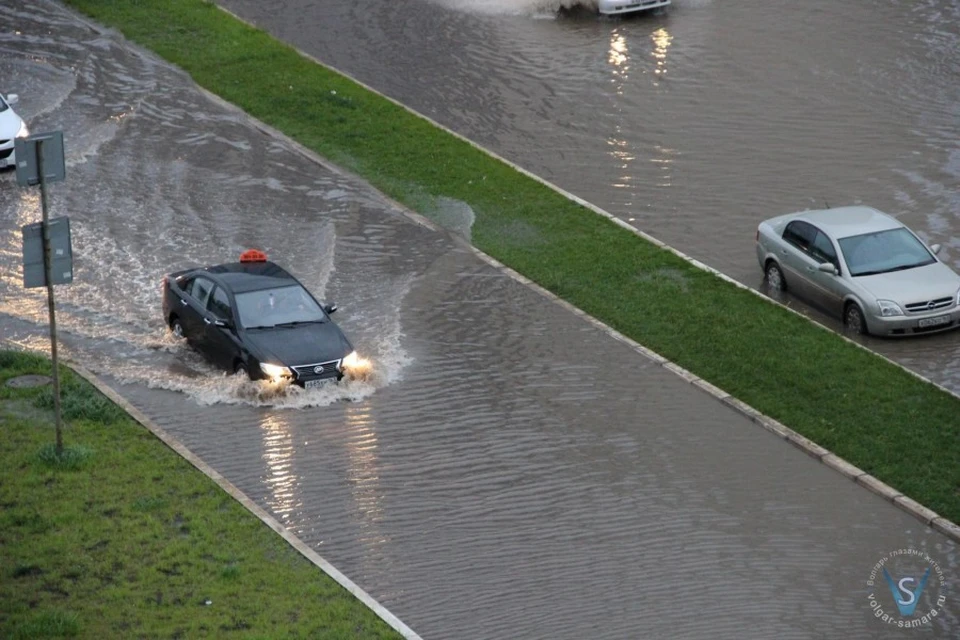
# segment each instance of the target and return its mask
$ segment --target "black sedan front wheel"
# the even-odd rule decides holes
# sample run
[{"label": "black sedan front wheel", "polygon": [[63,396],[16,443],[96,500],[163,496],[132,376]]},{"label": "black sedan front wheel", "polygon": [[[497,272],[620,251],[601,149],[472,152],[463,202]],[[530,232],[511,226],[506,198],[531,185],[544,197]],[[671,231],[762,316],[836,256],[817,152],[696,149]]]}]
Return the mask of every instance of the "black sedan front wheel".
[{"label": "black sedan front wheel", "polygon": [[170,323],[170,327],[171,331],[175,338],[180,339],[184,339],[184,330],[182,324],[180,320],[177,316],[173,316]]},{"label": "black sedan front wheel", "polygon": [[234,373],[239,374],[248,379],[252,379],[246,366],[242,361],[238,361],[235,365],[234,369]]}]

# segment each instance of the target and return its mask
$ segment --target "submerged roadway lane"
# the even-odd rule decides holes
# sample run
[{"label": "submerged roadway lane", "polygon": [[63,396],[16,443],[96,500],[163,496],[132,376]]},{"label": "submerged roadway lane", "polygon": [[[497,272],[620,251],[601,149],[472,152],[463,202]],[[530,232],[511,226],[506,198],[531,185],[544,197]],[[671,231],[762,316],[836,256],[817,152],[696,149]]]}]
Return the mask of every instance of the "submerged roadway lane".
[{"label": "submerged roadway lane", "polygon": [[[621,18],[602,18],[588,12],[557,20],[555,10],[577,0],[394,0],[378,3],[349,0],[217,0],[220,4],[292,44],[746,285],[765,289],[753,246],[758,222],[774,215],[806,209],[863,203],[888,211],[917,231],[926,242],[942,244],[941,260],[960,271],[960,140],[956,129],[960,103],[960,4],[954,0],[874,0],[870,2],[771,2],[767,0],[674,0],[669,8]],[[866,346],[960,394],[960,331],[907,340],[860,339]],[[827,316],[788,294],[780,300],[833,330],[843,330],[838,318]]]},{"label": "submerged roadway lane", "polygon": [[[0,70],[5,90],[22,95],[22,112],[35,131],[64,130],[69,178],[52,189],[53,215],[71,215],[77,282],[57,289],[63,350],[89,367],[425,638],[879,638],[892,632],[872,618],[867,580],[874,565],[893,550],[908,547],[928,552],[943,568],[948,599],[925,637],[957,636],[957,545],[756,425],[577,316],[491,267],[451,236],[416,224],[365,184],[309,161],[286,143],[262,134],[235,110],[206,98],[185,75],[111,35],[91,29],[55,3],[14,0],[1,5]],[[336,319],[377,369],[375,379],[319,392],[267,396],[261,387],[218,374],[167,335],[159,315],[159,279],[166,270],[231,259],[248,246],[258,246],[294,271],[319,295],[340,305]],[[0,336],[26,346],[45,347],[46,330],[43,292],[20,287],[20,226],[40,218],[38,193],[18,188],[9,171],[0,176]],[[931,586],[921,597],[926,606],[937,594]]]}]

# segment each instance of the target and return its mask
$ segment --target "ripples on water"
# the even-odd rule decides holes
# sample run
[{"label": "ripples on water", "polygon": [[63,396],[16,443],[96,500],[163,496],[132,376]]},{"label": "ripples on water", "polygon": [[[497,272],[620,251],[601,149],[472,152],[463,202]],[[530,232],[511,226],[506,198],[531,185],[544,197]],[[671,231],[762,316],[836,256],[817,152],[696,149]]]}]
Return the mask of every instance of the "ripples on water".
[{"label": "ripples on water", "polygon": [[[374,244],[384,232],[356,220],[367,197],[328,179],[302,179],[269,159],[280,150],[275,142],[255,136],[232,115],[204,114],[204,100],[182,101],[169,88],[177,74],[105,37],[88,34],[82,43],[55,43],[50,31],[27,27],[20,32],[0,34],[0,70],[6,90],[22,95],[18,110],[34,131],[64,130],[68,180],[49,186],[51,216],[70,215],[75,277],[72,285],[57,287],[57,318],[62,353],[115,380],[182,392],[202,404],[222,403],[297,408],[360,400],[396,380],[410,360],[403,349],[398,311],[412,280],[410,274],[364,276],[379,265]],[[366,256],[354,273],[361,279],[349,285],[351,297],[337,319],[372,365],[366,375],[315,391],[241,379],[213,368],[187,346],[173,341],[160,318],[160,278],[170,270],[231,260],[248,246],[263,247],[299,276],[318,297],[344,294],[335,263],[339,257]],[[46,289],[22,289],[20,227],[41,218],[39,190],[18,188],[13,170],[0,174],[0,204],[4,213],[0,236],[0,310],[12,328],[4,337],[25,348],[49,350],[43,331],[47,323]],[[220,150],[225,147],[261,161],[238,163]],[[254,200],[262,208],[255,217],[239,215]],[[70,61],[72,48],[82,44],[85,54]],[[55,12],[38,20],[58,24],[60,16]],[[158,158],[146,158],[140,145],[147,145]],[[24,56],[23,46],[36,53]]]}]

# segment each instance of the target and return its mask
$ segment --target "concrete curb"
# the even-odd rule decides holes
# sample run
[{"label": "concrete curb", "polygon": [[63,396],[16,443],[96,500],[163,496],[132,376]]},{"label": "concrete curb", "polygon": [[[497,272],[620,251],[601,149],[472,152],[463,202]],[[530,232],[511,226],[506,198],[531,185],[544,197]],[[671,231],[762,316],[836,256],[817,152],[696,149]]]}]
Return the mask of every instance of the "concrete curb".
[{"label": "concrete curb", "polygon": [[[960,526],[928,509],[798,433],[679,366],[617,331],[493,258],[458,236],[450,234],[461,244],[487,263],[589,322],[612,337],[623,342],[658,365],[666,368],[769,431],[786,440],[804,452],[880,496],[951,539],[960,542]],[[815,326],[834,335],[960,400],[960,395],[888,358],[822,325],[651,236],[600,208],[568,192],[376,90],[348,74],[332,67],[296,48],[298,54],[320,66],[340,75],[512,168],[662,249],[669,251],[692,265],[757,296],[769,304],[776,305],[810,322]],[[251,116],[234,105],[197,85],[206,95],[219,104],[242,115],[257,129],[284,142],[301,155],[332,172],[369,185],[366,180],[332,165],[288,136]],[[386,196],[379,194],[407,217],[428,228],[437,230],[437,226],[428,219]],[[263,30],[221,6],[217,5],[224,13],[254,29]]]},{"label": "concrete curb", "polygon": [[67,361],[62,363],[86,380],[164,443],[214,482],[222,489],[281,537],[297,551],[339,584],[407,640],[421,640],[423,639],[388,610],[260,507],[230,482],[110,387],[100,380],[97,376],[80,365]]}]

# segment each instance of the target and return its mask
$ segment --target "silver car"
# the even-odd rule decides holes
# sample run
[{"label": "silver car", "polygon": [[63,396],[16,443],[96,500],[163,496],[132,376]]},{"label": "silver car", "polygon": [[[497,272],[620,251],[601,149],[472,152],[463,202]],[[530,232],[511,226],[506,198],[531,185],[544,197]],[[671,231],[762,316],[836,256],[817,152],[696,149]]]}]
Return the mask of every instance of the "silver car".
[{"label": "silver car", "polygon": [[842,319],[846,327],[854,333],[897,336],[943,331],[957,327],[960,322],[960,276],[936,257],[941,247],[935,244],[928,247],[911,230],[890,216],[867,206],[851,206],[824,210],[808,211],[779,216],[760,222],[756,237],[757,256],[769,287],[775,290],[786,290]]}]

